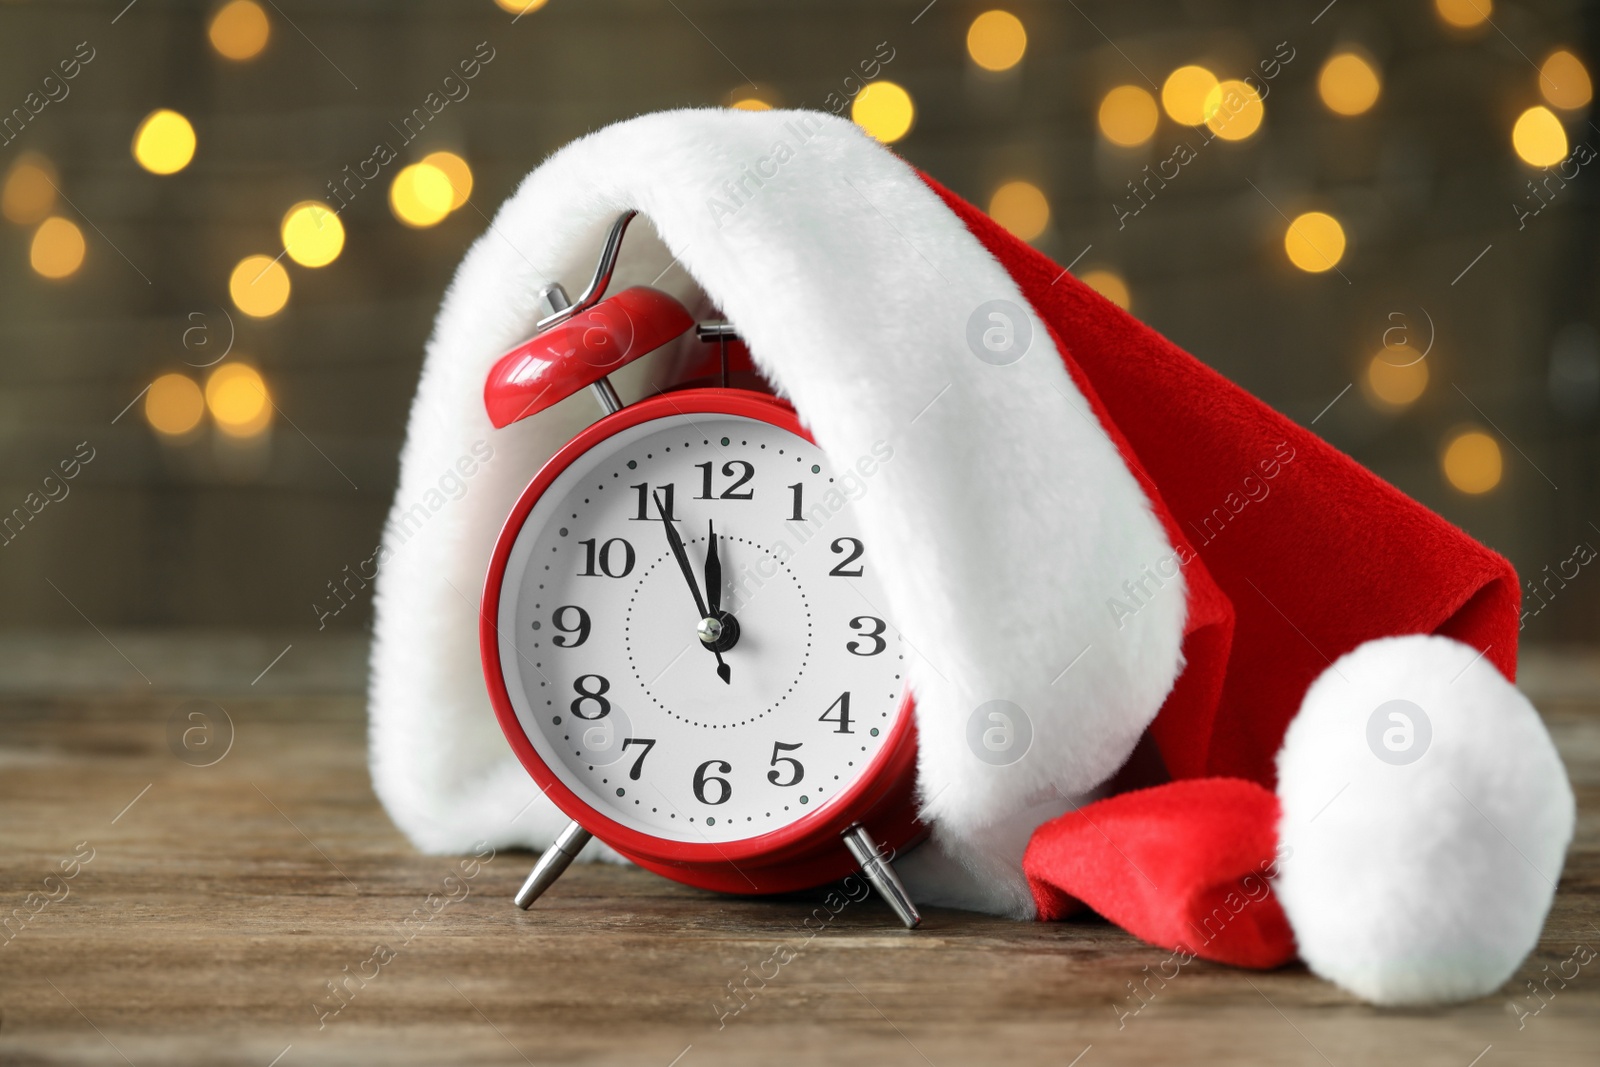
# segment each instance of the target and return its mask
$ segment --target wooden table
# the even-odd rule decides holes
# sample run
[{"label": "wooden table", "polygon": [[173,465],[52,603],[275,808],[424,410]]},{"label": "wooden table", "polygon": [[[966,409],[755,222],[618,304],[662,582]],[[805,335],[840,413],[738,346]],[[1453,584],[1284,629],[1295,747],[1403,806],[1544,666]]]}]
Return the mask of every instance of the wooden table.
[{"label": "wooden table", "polygon": [[[1589,658],[1528,656],[1524,682],[1540,701],[1579,791],[1580,830],[1538,952],[1499,995],[1439,1010],[1387,1011],[1365,1006],[1297,966],[1262,975],[1195,961],[1133,1017],[1128,985],[1168,956],[1101,922],[1020,923],[933,909],[920,932],[905,932],[878,902],[847,906],[810,939],[800,925],[821,899],[741,900],[690,890],[634,869],[576,866],[535,910],[523,914],[508,901],[531,862],[528,854],[498,854],[466,878],[458,860],[417,855],[391,825],[371,793],[365,764],[362,644],[328,635],[90,634],[0,637],[0,902],[31,915],[0,949],[0,1063],[271,1064],[609,1063],[689,1067],[710,1064],[1190,1063],[1479,1065],[1596,1063],[1600,1047],[1600,960],[1590,964],[1521,1028],[1511,1007],[1525,980],[1557,967],[1580,943],[1600,950],[1600,664]],[[184,764],[168,745],[169,720],[195,698],[217,701],[236,727],[231,749],[211,767]],[[796,954],[733,1015],[730,992],[786,945]],[[250,680],[289,643],[294,647],[253,685]]]}]

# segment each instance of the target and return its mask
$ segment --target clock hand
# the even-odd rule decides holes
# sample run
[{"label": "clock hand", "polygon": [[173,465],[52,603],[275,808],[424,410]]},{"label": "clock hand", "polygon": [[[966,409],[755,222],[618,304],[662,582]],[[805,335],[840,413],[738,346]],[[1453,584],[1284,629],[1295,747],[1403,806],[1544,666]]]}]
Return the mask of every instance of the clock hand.
[{"label": "clock hand", "polygon": [[[696,580],[683,543],[667,513],[659,493],[653,494],[670,547],[690,588],[698,612],[703,623],[712,617],[708,612],[698,584]],[[720,651],[711,649],[717,660],[717,673],[726,684],[731,684],[731,670],[723,660]]]},{"label": "clock hand", "polygon": [[712,522],[708,522],[708,547],[704,570],[704,579],[706,590],[710,617],[720,617],[722,585],[722,574],[719,550],[719,542]]}]

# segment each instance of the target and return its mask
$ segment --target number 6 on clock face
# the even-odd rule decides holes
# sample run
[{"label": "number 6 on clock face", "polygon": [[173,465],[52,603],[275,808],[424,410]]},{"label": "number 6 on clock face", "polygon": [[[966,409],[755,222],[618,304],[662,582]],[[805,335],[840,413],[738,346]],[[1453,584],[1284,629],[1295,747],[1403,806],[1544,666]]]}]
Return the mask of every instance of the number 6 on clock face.
[{"label": "number 6 on clock face", "polygon": [[[875,547],[858,523],[852,501],[864,484],[854,471],[844,480],[781,403],[729,390],[705,390],[641,401],[591,427],[553,459],[525,491],[499,540],[485,590],[483,628],[486,673],[501,722],[524,764],[568,814],[628,857],[684,881],[734,891],[779,891],[825,880],[850,867],[838,835],[895,793],[901,847],[915,823],[909,805],[914,736],[905,681],[907,659],[877,573]],[[806,860],[825,845],[842,855],[844,864]]]}]

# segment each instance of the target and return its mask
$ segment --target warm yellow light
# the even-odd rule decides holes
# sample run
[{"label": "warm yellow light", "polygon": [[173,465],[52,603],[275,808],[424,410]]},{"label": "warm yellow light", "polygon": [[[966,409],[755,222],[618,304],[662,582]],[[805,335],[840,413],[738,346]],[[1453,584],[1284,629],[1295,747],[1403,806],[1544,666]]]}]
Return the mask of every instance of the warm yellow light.
[{"label": "warm yellow light", "polygon": [[341,253],[345,238],[344,228],[338,216],[324,203],[317,201],[305,201],[290,207],[281,224],[281,236],[288,255],[298,264],[308,267],[321,267],[333,262]]},{"label": "warm yellow light", "polygon": [[196,138],[192,125],[182,114],[168,109],[158,109],[145,117],[135,132],[132,149],[135,158],[146,170],[159,175],[173,174],[186,167],[195,154]]},{"label": "warm yellow light", "polygon": [[1512,134],[1514,151],[1524,162],[1537,167],[1547,167],[1559,162],[1567,156],[1568,143],[1565,131],[1559,119],[1547,107],[1535,106],[1524,111],[1515,124]]},{"label": "warm yellow light", "polygon": [[241,362],[228,362],[216,368],[206,382],[205,391],[206,404],[220,429],[231,436],[242,437],[252,436],[264,430],[270,421],[272,408],[265,383],[256,369]]},{"label": "warm yellow light", "polygon": [[1425,390],[1429,380],[1429,373],[1425,360],[1416,359],[1408,348],[1384,350],[1373,356],[1368,366],[1364,380],[1365,392],[1374,406],[1390,409],[1404,408],[1417,400]]},{"label": "warm yellow light", "polygon": [[1459,28],[1467,28],[1479,25],[1489,18],[1493,9],[1492,0],[1435,0],[1436,11],[1441,19],[1449,25]]},{"label": "warm yellow light", "polygon": [[1131,309],[1131,294],[1127,284],[1120,275],[1113,271],[1105,269],[1088,270],[1079,277],[1082,282],[1122,309],[1127,310]]},{"label": "warm yellow light", "polygon": [[434,226],[449,214],[456,195],[447,175],[433,164],[419,163],[406,166],[395,176],[390,188],[389,199],[392,212],[402,223],[415,228]]},{"label": "warm yellow light", "polygon": [[261,318],[273,316],[284,307],[290,295],[290,280],[287,270],[276,260],[266,255],[251,255],[240,261],[233,271],[229,283],[230,293],[235,304],[241,311],[253,317]]},{"label": "warm yellow light", "polygon": [[1112,89],[1102,100],[1098,114],[1098,124],[1103,135],[1114,144],[1127,147],[1143,144],[1154,134],[1159,118],[1159,111],[1152,95],[1138,86],[1124,85]]},{"label": "warm yellow light", "polygon": [[1376,103],[1381,91],[1380,79],[1374,67],[1361,55],[1355,52],[1347,51],[1332,55],[1321,69],[1318,85],[1320,95],[1325,105],[1334,112],[1341,115],[1352,116],[1364,113]]},{"label": "warm yellow light", "polygon": [[1252,135],[1260,125],[1264,116],[1264,104],[1257,90],[1244,81],[1229,80],[1219,83],[1208,95],[1204,106],[1207,127],[1220,138],[1231,141],[1242,140]]},{"label": "warm yellow light", "polygon": [[1218,85],[1218,79],[1209,69],[1196,65],[1187,65],[1174,70],[1167,78],[1161,90],[1162,106],[1173,121],[1186,125],[1198,126],[1204,123],[1208,115],[1205,109],[1210,94]]},{"label": "warm yellow light", "polygon": [[434,167],[444,174],[452,189],[452,196],[450,210],[456,210],[467,203],[473,188],[473,174],[468,164],[460,155],[447,151],[438,151],[430,154],[422,160],[422,164]]},{"label": "warm yellow light", "polygon": [[85,257],[86,246],[82,230],[71,220],[58,216],[46,218],[35,232],[30,249],[30,262],[35,271],[46,278],[59,279],[70,276],[80,268]]},{"label": "warm yellow light", "polygon": [[1043,233],[1050,219],[1050,208],[1046,197],[1038,187],[1027,181],[1015,180],[1000,186],[991,197],[988,214],[997,222],[1021,240],[1031,241]]},{"label": "warm yellow light", "polygon": [[199,387],[192,379],[181,373],[171,373],[158,377],[151,385],[145,395],[144,412],[148,423],[160,433],[171,436],[186,434],[198,425],[204,412],[205,404]]},{"label": "warm yellow light", "polygon": [[914,103],[908,92],[898,84],[885,80],[880,80],[868,84],[854,99],[851,114],[852,120],[881,143],[893,143],[904,137],[911,129],[915,115]]},{"label": "warm yellow light", "polygon": [[1588,104],[1592,97],[1592,82],[1585,65],[1571,51],[1557,50],[1549,55],[1540,69],[1539,85],[1544,98],[1553,106],[1567,110],[1582,108]]},{"label": "warm yellow light", "polygon": [[1449,442],[1442,455],[1442,467],[1446,478],[1453,487],[1464,493],[1475,495],[1487,492],[1495,488],[1501,480],[1503,469],[1502,453],[1495,439],[1484,432],[1474,429],[1458,433]]},{"label": "warm yellow light", "polygon": [[972,58],[981,68],[996,72],[1008,70],[1020,62],[1026,50],[1027,34],[1022,22],[1012,13],[1002,10],[990,10],[978,16],[970,25],[967,36],[967,49]]},{"label": "warm yellow light", "polygon": [[217,10],[209,26],[209,39],[214,49],[225,58],[237,61],[247,60],[256,56],[266,47],[270,36],[270,24],[263,8],[253,0],[232,0]]},{"label": "warm yellow light", "polygon": [[1342,258],[1346,244],[1346,237],[1341,224],[1332,216],[1322,212],[1313,211],[1301,214],[1290,223],[1284,238],[1285,250],[1292,263],[1301,270],[1314,273],[1323,272],[1333,268]]},{"label": "warm yellow light", "polygon": [[506,11],[519,15],[542,8],[549,0],[495,0],[496,5]]},{"label": "warm yellow light", "polygon": [[21,225],[35,224],[48,216],[56,201],[56,175],[53,165],[45,157],[32,153],[24,153],[15,163],[7,175],[0,197],[0,211],[8,221]]},{"label": "warm yellow light", "polygon": [[758,98],[751,97],[736,100],[729,106],[733,109],[751,111],[764,111],[771,110],[772,105]]}]

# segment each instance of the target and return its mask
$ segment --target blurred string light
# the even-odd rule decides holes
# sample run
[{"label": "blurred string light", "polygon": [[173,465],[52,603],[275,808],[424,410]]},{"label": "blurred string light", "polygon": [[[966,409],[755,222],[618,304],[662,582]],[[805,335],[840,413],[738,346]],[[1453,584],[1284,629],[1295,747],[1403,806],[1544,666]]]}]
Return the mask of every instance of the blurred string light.
[{"label": "blurred string light", "polygon": [[191,378],[181,373],[169,373],[156,378],[145,394],[144,414],[151,427],[163,435],[180,436],[189,433],[198,425],[204,413],[205,403],[200,388]]},{"label": "blurred string light", "polygon": [[1131,293],[1125,280],[1116,272],[1108,269],[1092,269],[1079,276],[1080,281],[1119,307],[1125,310],[1131,310]]},{"label": "blurred string light", "polygon": [[132,150],[135,158],[146,170],[159,175],[169,175],[182,170],[193,158],[196,148],[196,135],[188,119],[178,112],[168,109],[159,109],[152,112],[141,121],[134,135]]},{"label": "blurred string light", "polygon": [[1565,49],[1552,52],[1545,60],[1540,69],[1539,83],[1541,92],[1548,103],[1564,110],[1573,110],[1585,107],[1592,99],[1592,82],[1586,67],[1578,57]]},{"label": "blurred string light", "polygon": [[881,143],[893,143],[904,137],[911,129],[915,118],[915,108],[910,94],[898,84],[883,79],[869,83],[855,98],[851,110],[852,120]]},{"label": "blurred string light", "polygon": [[30,262],[33,269],[41,276],[52,279],[63,279],[75,273],[82,265],[86,252],[86,243],[81,229],[71,220],[58,216],[45,218],[35,232],[30,247]]},{"label": "blurred string light", "polygon": [[1449,484],[1459,491],[1471,495],[1485,494],[1500,484],[1503,471],[1503,458],[1498,444],[1494,438],[1479,429],[1469,428],[1455,433],[1448,441],[1441,457],[1442,470]]},{"label": "blurred string light", "polygon": [[444,174],[452,189],[452,196],[450,210],[454,211],[467,203],[473,187],[473,176],[470,167],[462,157],[450,151],[436,151],[425,157],[421,163],[434,167]]},{"label": "blurred string light", "polygon": [[207,379],[204,392],[206,405],[221,432],[234,437],[248,437],[258,435],[269,425],[273,409],[265,382],[255,368],[241,362],[228,362],[216,368]]},{"label": "blurred string light", "polygon": [[1264,117],[1264,104],[1257,90],[1246,82],[1238,80],[1227,80],[1220,83],[1208,93],[1204,104],[1205,124],[1214,134],[1224,140],[1236,141],[1248,138],[1259,128]]},{"label": "blurred string light", "polygon": [[208,34],[211,45],[223,57],[237,61],[244,61],[255,57],[265,49],[270,37],[270,24],[264,9],[253,0],[231,0],[216,11],[209,25]]},{"label": "blurred string light", "polygon": [[495,0],[496,5],[506,11],[520,15],[542,8],[549,0]]},{"label": "blurred string light", "polygon": [[406,166],[398,172],[390,185],[389,198],[391,210],[399,221],[414,228],[426,228],[437,224],[449,214],[455,199],[455,192],[446,173],[432,163],[422,162]]},{"label": "blurred string light", "polygon": [[764,111],[771,110],[772,105],[761,99],[754,97],[743,97],[732,102],[729,106],[734,109],[749,111]]},{"label": "blurred string light", "polygon": [[1492,0],[1435,0],[1435,8],[1438,15],[1448,25],[1458,28],[1472,28],[1480,25],[1489,19],[1493,10]]},{"label": "blurred string light", "polygon": [[1102,100],[1098,114],[1098,123],[1102,134],[1115,145],[1131,147],[1146,143],[1155,132],[1159,118],[1159,112],[1154,98],[1142,88],[1132,85],[1124,85],[1111,89]]},{"label": "blurred string light", "polygon": [[1187,65],[1175,69],[1166,79],[1161,90],[1162,105],[1171,120],[1184,125],[1197,126],[1204,124],[1209,116],[1206,107],[1212,93],[1219,85],[1217,77],[1207,68],[1196,65]]},{"label": "blurred string light", "polygon": [[312,268],[324,266],[334,261],[341,253],[345,240],[344,228],[339,218],[325,203],[318,201],[305,201],[290,207],[281,224],[281,236],[288,255],[298,264]]},{"label": "blurred string light", "polygon": [[290,293],[290,280],[287,270],[275,258],[264,255],[250,255],[240,261],[231,274],[229,284],[230,294],[236,307],[247,315],[259,318],[269,317],[279,312],[287,303]]},{"label": "blurred string light", "polygon": [[1409,348],[1387,348],[1373,356],[1368,365],[1363,380],[1364,391],[1374,407],[1390,411],[1406,408],[1419,399],[1426,389],[1430,376],[1425,360],[1416,358]]},{"label": "blurred string light", "polygon": [[1022,180],[1014,180],[1001,185],[990,198],[989,213],[993,219],[1022,241],[1032,241],[1045,231],[1050,218],[1050,207],[1044,194],[1035,184]]},{"label": "blurred string light", "polygon": [[1565,158],[1568,152],[1567,136],[1559,118],[1545,106],[1534,106],[1523,112],[1513,127],[1512,142],[1515,152],[1525,162],[1534,167],[1551,167]]},{"label": "blurred string light", "polygon": [[48,159],[35,153],[25,153],[20,157],[7,174],[0,196],[0,211],[8,221],[20,225],[30,225],[40,222],[49,215],[56,202],[56,171]]},{"label": "blurred string light", "polygon": [[1290,224],[1285,233],[1284,242],[1285,250],[1292,264],[1305,272],[1318,273],[1333,269],[1342,259],[1346,245],[1346,236],[1340,223],[1331,215],[1317,210],[1300,214]]},{"label": "blurred string light", "polygon": [[1006,71],[1020,63],[1026,51],[1027,35],[1025,27],[1017,16],[1007,11],[998,9],[984,12],[974,19],[968,30],[966,42],[969,55],[978,66],[992,72]]},{"label": "blurred string light", "polygon": [[1365,57],[1354,51],[1347,50],[1333,54],[1323,66],[1319,75],[1318,88],[1322,101],[1331,111],[1344,116],[1360,115],[1372,108],[1380,95],[1381,85],[1377,71]]}]

